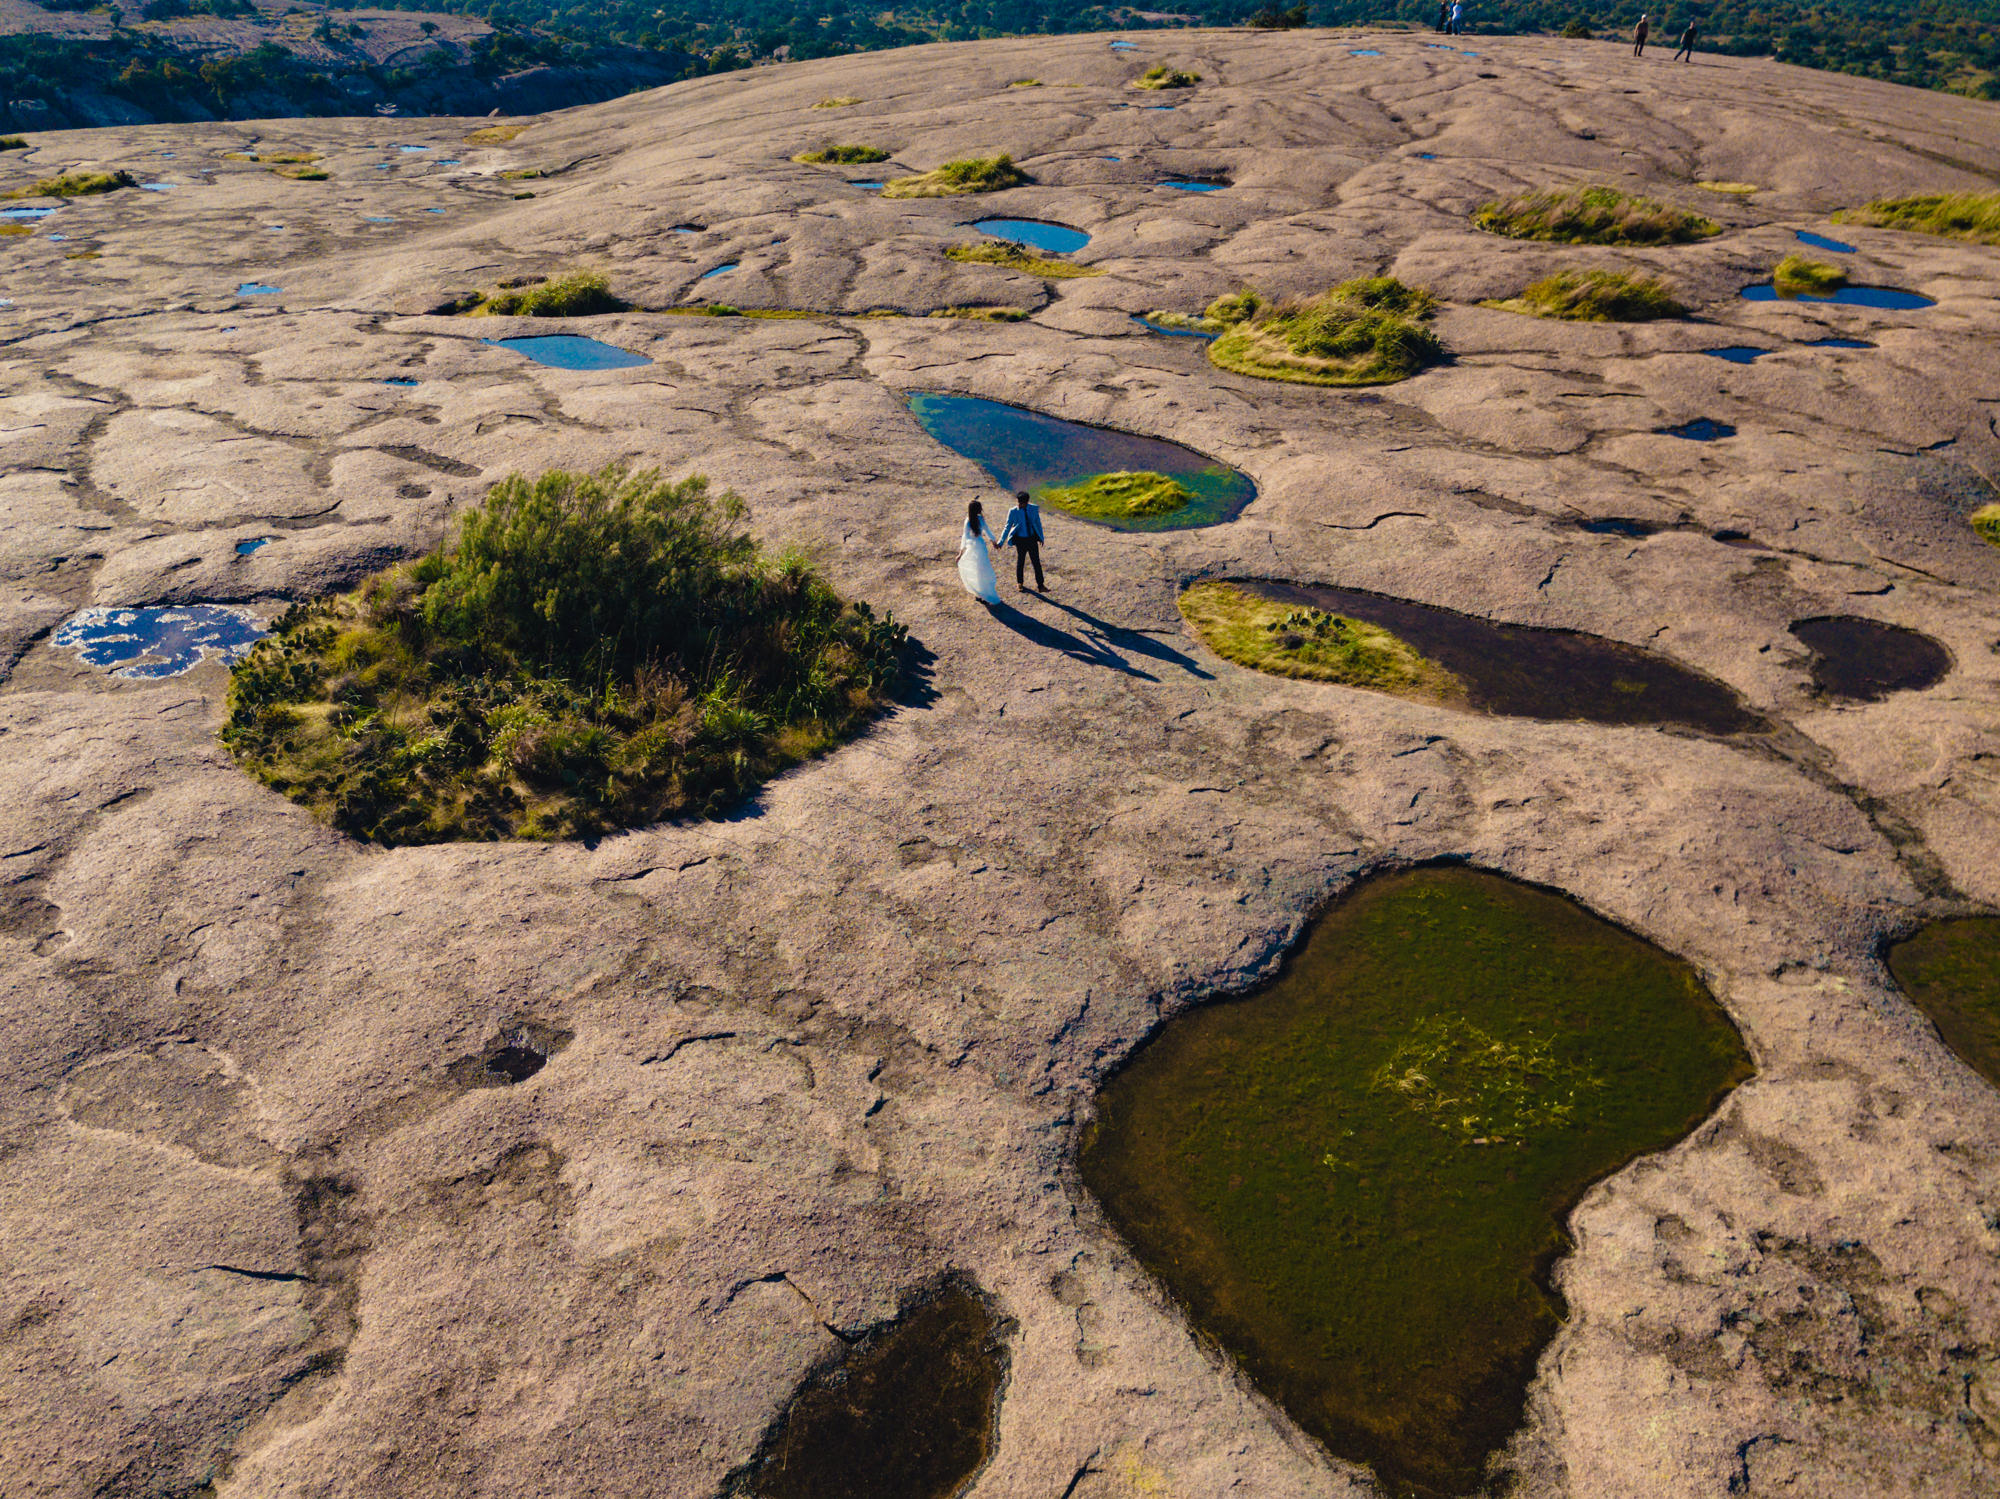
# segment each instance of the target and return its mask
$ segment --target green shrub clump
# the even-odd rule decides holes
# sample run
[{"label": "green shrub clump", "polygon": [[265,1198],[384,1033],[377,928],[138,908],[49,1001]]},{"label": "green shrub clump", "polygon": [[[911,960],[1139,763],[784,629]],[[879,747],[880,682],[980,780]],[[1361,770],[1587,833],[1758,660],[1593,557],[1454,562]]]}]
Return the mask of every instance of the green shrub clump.
[{"label": "green shrub clump", "polygon": [[1199,74],[1174,69],[1164,64],[1158,64],[1149,69],[1133,82],[1135,87],[1152,90],[1175,89],[1191,87],[1202,80]]},{"label": "green shrub clump", "polygon": [[1080,265],[1058,256],[1033,254],[1013,243],[953,245],[945,251],[948,258],[961,263],[992,265],[1050,279],[1089,277],[1104,274],[1098,268]]},{"label": "green shrub clump", "polygon": [[933,197],[999,191],[1028,183],[1031,179],[1014,164],[1008,154],[989,158],[973,158],[948,162],[927,173],[891,180],[883,190],[882,196],[889,198]]},{"label": "green shrub clump", "polygon": [[588,476],[557,471],[503,479],[436,553],[376,575],[353,593],[294,607],[233,670],[223,742],[251,774],[357,838],[393,844],[485,839],[582,837],[679,816],[717,816],[766,779],[858,732],[883,705],[897,677],[905,627],[841,597],[800,554],[769,555],[740,527],[745,507],[734,494],[713,495],[699,475],[675,482],[613,466]]},{"label": "green shrub clump", "polygon": [[587,316],[624,310],[626,304],[610,292],[605,276],[591,272],[578,272],[564,277],[523,288],[498,291],[484,297],[467,310],[476,315],[551,317]]},{"label": "green shrub clump", "polygon": [[1834,266],[1808,260],[1795,254],[1784,258],[1774,270],[1773,285],[1777,295],[1786,298],[1829,295],[1847,284],[1846,274]]},{"label": "green shrub clump", "polygon": [[1557,273],[1527,286],[1516,298],[1489,302],[1484,305],[1541,317],[1587,321],[1633,322],[1682,317],[1688,310],[1674,299],[1663,281],[1637,271],[1571,270]]},{"label": "green shrub clump", "polygon": [[1691,242],[1721,233],[1719,224],[1698,214],[1605,186],[1587,186],[1523,194],[1483,205],[1473,216],[1477,228],[1510,238],[1578,244],[1646,246]]},{"label": "green shrub clump", "polygon": [[1271,305],[1249,291],[1216,300],[1199,323],[1203,329],[1221,333],[1208,347],[1209,360],[1220,368],[1261,378],[1330,386],[1373,385],[1402,380],[1448,357],[1443,344],[1425,324],[1435,315],[1436,299],[1428,290],[1412,287],[1390,276],[1351,279],[1314,298]]},{"label": "green shrub clump", "polygon": [[1255,594],[1229,581],[1198,583],[1183,591],[1178,604],[1186,621],[1219,656],[1246,667],[1288,677],[1336,683],[1435,701],[1462,699],[1464,687],[1453,674],[1386,629],[1314,608],[1302,608]]},{"label": "green shrub clump", "polygon": [[1970,522],[1976,534],[1992,545],[2000,546],[2000,502],[1983,506],[1971,514]]},{"label": "green shrub clump", "polygon": [[137,180],[130,172],[121,169],[110,172],[89,172],[67,173],[39,180],[29,185],[0,194],[0,198],[17,199],[36,197],[51,197],[70,198],[99,194],[136,186]]},{"label": "green shrub clump", "polygon": [[850,144],[829,146],[795,155],[792,159],[800,164],[840,164],[857,165],[878,163],[889,159],[889,152],[873,146]]},{"label": "green shrub clump", "polygon": [[17,135],[5,135],[0,137],[0,151],[25,150],[29,148],[29,143],[24,137]]},{"label": "green shrub clump", "polygon": [[1833,216],[1837,222],[1931,234],[1986,244],[2000,243],[2000,192],[1921,195],[1872,201],[1858,209],[1843,210]]}]

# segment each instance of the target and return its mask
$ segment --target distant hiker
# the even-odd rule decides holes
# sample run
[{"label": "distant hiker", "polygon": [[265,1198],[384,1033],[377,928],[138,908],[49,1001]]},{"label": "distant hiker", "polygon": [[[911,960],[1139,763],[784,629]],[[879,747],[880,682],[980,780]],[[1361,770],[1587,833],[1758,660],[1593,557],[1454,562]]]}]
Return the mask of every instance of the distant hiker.
[{"label": "distant hiker", "polygon": [[1016,505],[1008,514],[999,542],[1002,548],[1012,544],[1016,550],[1017,587],[1025,592],[1025,569],[1032,562],[1038,592],[1047,592],[1039,549],[1045,538],[1039,508],[1033,504],[1027,491],[1016,493]]},{"label": "distant hiker", "polygon": [[1698,31],[1697,23],[1690,19],[1679,39],[1679,48],[1673,60],[1691,61],[1691,53],[1697,39]]},{"label": "distant hiker", "polygon": [[1634,56],[1642,56],[1650,31],[1648,16],[1642,13],[1635,30],[1635,37]]},{"label": "distant hiker", "polygon": [[958,568],[962,583],[968,593],[983,603],[996,606],[1000,601],[994,569],[987,551],[987,543],[997,544],[983,515],[983,504],[976,498],[968,504],[967,518],[961,534]]},{"label": "distant hiker", "polygon": [[1447,31],[1449,16],[1449,6],[1446,0],[1440,0],[1435,28],[1437,32],[1441,34]]},{"label": "distant hiker", "polygon": [[1454,0],[1450,7],[1447,29],[1448,34],[1456,36],[1461,33],[1463,10],[1462,0]]}]

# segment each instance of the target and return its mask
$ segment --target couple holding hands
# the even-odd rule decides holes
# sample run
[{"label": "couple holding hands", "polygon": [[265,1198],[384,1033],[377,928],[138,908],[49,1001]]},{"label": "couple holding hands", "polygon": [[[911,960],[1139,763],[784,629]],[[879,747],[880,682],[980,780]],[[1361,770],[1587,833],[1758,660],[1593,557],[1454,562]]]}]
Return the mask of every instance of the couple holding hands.
[{"label": "couple holding hands", "polygon": [[966,521],[962,531],[958,567],[962,584],[971,595],[990,606],[1001,602],[988,544],[1003,549],[1011,544],[1015,549],[1017,585],[1026,592],[1025,572],[1032,563],[1038,592],[1047,592],[1039,549],[1045,537],[1039,507],[1033,504],[1026,490],[1016,493],[1014,507],[1009,512],[1000,536],[996,541],[985,519],[981,501],[974,499],[968,504]]}]

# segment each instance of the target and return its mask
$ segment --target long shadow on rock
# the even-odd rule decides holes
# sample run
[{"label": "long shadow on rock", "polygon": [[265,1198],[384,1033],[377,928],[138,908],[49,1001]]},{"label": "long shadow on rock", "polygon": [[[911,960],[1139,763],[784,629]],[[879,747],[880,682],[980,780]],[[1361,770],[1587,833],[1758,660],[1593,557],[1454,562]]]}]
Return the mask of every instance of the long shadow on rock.
[{"label": "long shadow on rock", "polygon": [[996,621],[1033,644],[1063,654],[1086,664],[1099,666],[1143,680],[1157,682],[1160,678],[1131,664],[1100,641],[1085,638],[1045,623],[1008,604],[989,606],[989,613]]},{"label": "long shadow on rock", "polygon": [[1111,624],[1096,617],[1080,608],[1044,595],[1041,602],[1072,616],[1086,625],[1085,638],[1107,654],[1119,651],[1173,665],[1201,680],[1214,680],[1214,674],[1207,672],[1190,656],[1141,631]]},{"label": "long shadow on rock", "polygon": [[732,1476],[724,1492],[750,1499],[946,1499],[960,1492],[991,1457],[1001,1391],[1009,1363],[1000,1321],[970,1286],[951,1280],[847,1348],[838,1361],[807,1378],[746,1469]]}]

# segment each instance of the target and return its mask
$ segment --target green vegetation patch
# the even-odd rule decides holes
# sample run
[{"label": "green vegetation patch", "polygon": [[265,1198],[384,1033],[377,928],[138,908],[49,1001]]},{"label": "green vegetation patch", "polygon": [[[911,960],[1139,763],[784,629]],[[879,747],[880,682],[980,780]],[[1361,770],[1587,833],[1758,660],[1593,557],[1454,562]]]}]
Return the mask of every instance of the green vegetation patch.
[{"label": "green vegetation patch", "polygon": [[320,181],[329,180],[330,174],[325,170],[316,166],[305,165],[303,166],[282,166],[270,168],[273,174],[290,180],[301,181]]},{"label": "green vegetation patch", "polygon": [[1057,508],[1088,518],[1119,521],[1168,515],[1186,508],[1194,494],[1173,478],[1154,472],[1113,472],[1094,476],[1069,485],[1050,485],[1037,490],[1038,499]]},{"label": "green vegetation patch", "polygon": [[17,135],[5,135],[0,137],[0,151],[29,150],[29,143],[24,137]]},{"label": "green vegetation patch", "polygon": [[950,246],[945,253],[948,258],[961,263],[992,265],[1050,279],[1062,279],[1097,276],[1104,273],[1098,268],[1080,265],[1059,256],[1032,253],[1018,244],[1008,243],[980,243]]},{"label": "green vegetation patch", "polygon": [[1649,246],[1696,241],[1721,233],[1721,226],[1701,215],[1605,186],[1584,186],[1523,194],[1485,204],[1473,214],[1476,227],[1510,238],[1578,244]]},{"label": "green vegetation patch", "polygon": [[1739,1036],[1689,966],[1559,896],[1465,868],[1428,868],[1369,879],[1325,913],[1277,980],[1255,995],[1206,1003],[1168,1022],[1103,1088],[1079,1153],[1080,1176],[1141,1260],[1264,1391],[1337,1455],[1371,1464],[1391,1493],[1437,1499],[1483,1490],[1485,1460],[1517,1427],[1537,1359],[1562,1320],[1549,1271],[1568,1246],[1563,1221],[1590,1186],[1635,1158],[1683,1139],[1752,1068]]},{"label": "green vegetation patch", "polygon": [[1209,360],[1220,368],[1261,378],[1330,386],[1374,385],[1402,380],[1448,357],[1442,342],[1424,325],[1435,315],[1436,299],[1428,290],[1409,286],[1390,276],[1351,279],[1314,298],[1266,305],[1253,293],[1242,293],[1213,302],[1199,325],[1221,333],[1208,347]]},{"label": "green vegetation patch", "polygon": [[627,304],[612,293],[604,276],[593,272],[579,272],[524,288],[506,289],[485,295],[469,306],[459,308],[470,315],[545,317],[570,317],[596,315],[624,310]]},{"label": "green vegetation patch", "polygon": [[855,144],[829,146],[795,155],[791,160],[803,164],[871,164],[889,160],[890,153],[877,147]]},{"label": "green vegetation patch", "polygon": [[1728,180],[1701,180],[1695,184],[1699,189],[1718,194],[1736,196],[1748,196],[1761,190],[1757,184]]},{"label": "green vegetation patch", "polygon": [[933,197],[999,191],[1028,183],[1031,179],[1014,164],[1008,154],[989,158],[972,158],[948,162],[927,173],[892,180],[882,189],[882,196],[889,198]]},{"label": "green vegetation patch", "polygon": [[17,199],[36,197],[72,198],[106,193],[136,186],[138,181],[129,171],[62,173],[1,194],[0,198]]},{"label": "green vegetation patch", "polygon": [[553,174],[549,168],[521,168],[504,170],[497,175],[500,180],[509,181],[534,180],[548,177]]},{"label": "green vegetation patch", "polygon": [[[966,305],[936,309],[928,313],[930,317],[1009,323],[1025,321],[1030,315],[1027,309],[1009,306]],[[883,315],[879,312],[869,315]]]},{"label": "green vegetation patch", "polygon": [[1012,88],[1038,88],[1044,86],[1042,80],[1035,78],[1024,78],[1010,81],[1007,87]]},{"label": "green vegetation patch", "polygon": [[1634,322],[1682,317],[1688,310],[1674,299],[1664,281],[1638,271],[1570,270],[1559,272],[1527,286],[1516,298],[1486,302],[1486,306],[1541,317],[1586,321]]},{"label": "green vegetation patch", "polygon": [[582,837],[679,816],[718,816],[769,777],[857,733],[887,700],[907,632],[891,618],[842,599],[800,554],[767,555],[740,526],[745,507],[732,493],[714,497],[699,475],[675,483],[614,467],[587,476],[562,472],[503,479],[436,553],[377,575],[353,593],[294,607],[233,670],[223,741],[249,773],[355,837],[390,844],[489,839]]},{"label": "green vegetation patch", "polygon": [[511,124],[484,127],[474,130],[463,137],[464,143],[470,145],[493,145],[506,143],[516,138],[527,128],[527,124]]},{"label": "green vegetation patch", "polygon": [[1975,510],[1970,517],[1970,522],[1976,534],[1995,546],[2000,546],[2000,503],[1992,503]]},{"label": "green vegetation patch", "polygon": [[1176,70],[1165,64],[1158,64],[1150,68],[1134,81],[1133,87],[1152,90],[1189,88],[1201,81],[1201,75],[1188,71]]},{"label": "green vegetation patch", "polygon": [[0,237],[23,237],[32,235],[32,230],[29,226],[9,223],[0,223]]},{"label": "green vegetation patch", "polygon": [[1859,208],[1844,210],[1833,216],[1837,222],[1931,234],[1986,244],[2000,243],[2000,192],[1922,195],[1873,201]]},{"label": "green vegetation patch", "polygon": [[818,101],[810,107],[814,109],[832,109],[850,107],[864,102],[859,98],[851,96],[831,96]]},{"label": "green vegetation patch", "polygon": [[1194,584],[1180,595],[1179,606],[1184,618],[1215,654],[1244,666],[1276,675],[1376,690],[1431,701],[1462,700],[1465,688],[1451,672],[1423,655],[1387,629],[1351,618],[1260,597],[1224,581]]},{"label": "green vegetation patch", "polygon": [[1773,271],[1773,286],[1779,297],[1822,296],[1829,295],[1847,284],[1847,274],[1832,265],[1808,260],[1794,253],[1784,258]]},{"label": "green vegetation patch", "polygon": [[1897,985],[1936,1026],[1943,1040],[1966,1064],[2000,1088],[2000,917],[1977,916],[1936,921],[1888,950],[1887,963]]}]

